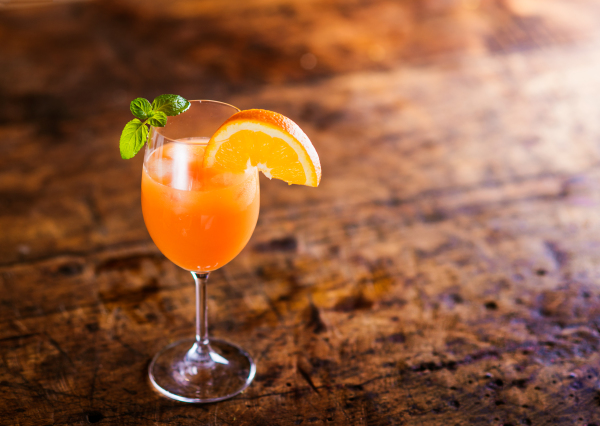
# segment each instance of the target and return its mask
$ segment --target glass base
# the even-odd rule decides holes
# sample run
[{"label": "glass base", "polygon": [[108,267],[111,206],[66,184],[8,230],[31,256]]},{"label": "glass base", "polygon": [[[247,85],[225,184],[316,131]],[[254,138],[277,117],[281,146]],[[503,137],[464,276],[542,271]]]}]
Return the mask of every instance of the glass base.
[{"label": "glass base", "polygon": [[228,399],[238,394],[248,387],[254,378],[256,367],[251,357],[242,349],[234,345],[218,339],[209,339],[208,345],[198,345],[195,339],[186,339],[175,342],[156,354],[149,366],[149,377],[155,388],[165,396],[179,401],[193,403],[208,403]]}]

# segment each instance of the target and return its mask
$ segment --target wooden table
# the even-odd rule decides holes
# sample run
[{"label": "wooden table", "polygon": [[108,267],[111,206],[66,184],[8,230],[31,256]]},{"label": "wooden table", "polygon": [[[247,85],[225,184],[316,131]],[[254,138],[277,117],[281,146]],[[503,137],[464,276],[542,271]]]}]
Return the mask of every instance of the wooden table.
[{"label": "wooden table", "polygon": [[[382,0],[370,2],[326,0],[172,1],[151,3],[140,0],[70,3],[22,8],[27,2],[0,0],[0,425],[76,425],[92,423],[116,425],[600,425],[600,2],[588,0]],[[129,162],[119,158],[118,137],[129,116],[128,103],[137,96],[152,98],[161,93],[222,100],[241,107],[277,110],[298,122],[314,142],[323,164],[323,180],[318,190],[263,179],[260,220],[248,247],[230,264],[212,274],[209,284],[211,333],[246,347],[258,363],[257,377],[247,391],[232,400],[210,405],[188,405],[165,399],[153,391],[147,380],[148,361],[162,346],[193,333],[194,304],[192,278],[164,258],[147,235],[140,208],[141,154]]]}]

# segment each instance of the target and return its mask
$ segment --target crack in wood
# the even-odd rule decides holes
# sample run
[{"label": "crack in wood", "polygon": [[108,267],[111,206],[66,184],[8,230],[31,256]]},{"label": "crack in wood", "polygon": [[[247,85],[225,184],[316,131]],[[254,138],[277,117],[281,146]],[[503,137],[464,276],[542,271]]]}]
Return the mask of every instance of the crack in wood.
[{"label": "crack in wood", "polygon": [[304,370],[300,365],[298,365],[297,369],[300,374],[310,387],[310,388],[318,394],[320,394],[319,390],[315,385],[312,380],[309,373]]}]

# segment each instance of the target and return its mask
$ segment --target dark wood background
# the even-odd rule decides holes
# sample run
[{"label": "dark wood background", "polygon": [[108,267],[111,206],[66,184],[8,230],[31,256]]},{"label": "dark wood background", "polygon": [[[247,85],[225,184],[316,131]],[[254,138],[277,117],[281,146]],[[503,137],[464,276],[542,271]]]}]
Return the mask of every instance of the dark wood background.
[{"label": "dark wood background", "polygon": [[[55,4],[23,0],[0,0],[0,425],[79,425],[91,423],[118,425],[600,425],[600,2],[588,0],[324,0],[168,1],[124,0]],[[313,141],[321,157],[324,178],[318,190],[263,179],[260,222],[247,248],[231,264],[212,274],[209,285],[211,334],[242,344],[258,362],[257,378],[246,392],[229,401],[208,405],[186,405],[160,397],[150,386],[145,373],[151,356],[171,341],[193,334],[193,280],[163,257],[147,235],[140,209],[141,155],[128,162],[119,158],[118,137],[129,116],[128,103],[137,96],[152,97],[164,93],[225,101],[243,108],[267,108],[297,120]]]}]

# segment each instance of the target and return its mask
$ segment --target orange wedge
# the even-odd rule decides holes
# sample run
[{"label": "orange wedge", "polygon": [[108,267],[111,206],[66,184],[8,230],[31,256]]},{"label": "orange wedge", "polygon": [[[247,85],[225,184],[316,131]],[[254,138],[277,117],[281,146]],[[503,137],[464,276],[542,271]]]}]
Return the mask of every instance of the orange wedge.
[{"label": "orange wedge", "polygon": [[250,167],[255,166],[268,177],[283,180],[290,184],[299,184],[316,187],[319,183],[321,178],[321,167],[317,153],[311,142],[298,125],[288,118],[272,111],[254,109],[239,112],[230,117],[214,134],[207,145],[204,157],[204,168],[216,167],[220,170],[236,173],[242,173]]}]

